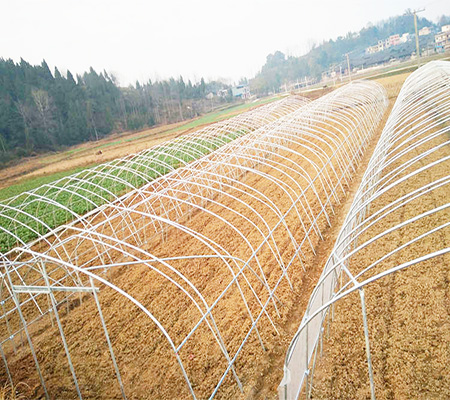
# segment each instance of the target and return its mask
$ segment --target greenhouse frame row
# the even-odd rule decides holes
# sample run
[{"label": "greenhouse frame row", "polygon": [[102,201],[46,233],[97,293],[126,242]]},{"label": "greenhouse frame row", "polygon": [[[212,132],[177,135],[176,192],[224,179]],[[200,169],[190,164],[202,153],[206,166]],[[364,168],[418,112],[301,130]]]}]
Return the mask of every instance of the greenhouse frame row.
[{"label": "greenhouse frame row", "polygon": [[[339,398],[337,378],[344,386],[348,396],[353,386],[374,399],[379,395],[384,398],[387,384],[381,382],[390,373],[410,382],[399,396],[414,397],[420,392],[406,392],[423,380],[431,385],[430,375],[433,368],[418,357],[411,358],[411,372],[406,366],[400,367],[399,353],[406,359],[417,351],[413,346],[415,342],[429,340],[431,344],[420,349],[439,364],[442,353],[434,353],[436,347],[449,345],[445,338],[445,330],[432,330],[432,324],[445,324],[442,299],[432,304],[431,300],[440,295],[440,285],[432,286],[433,279],[444,272],[450,261],[448,242],[450,231],[448,194],[450,181],[450,62],[435,61],[427,64],[410,75],[405,81],[373,154],[335,244],[311,297],[299,328],[292,341],[286,356],[283,379],[279,388],[279,399],[316,398]],[[339,368],[334,370],[333,378],[329,374],[338,359],[347,360],[352,372],[359,365],[365,367],[367,380],[360,382],[338,375]],[[345,347],[337,337],[353,334],[354,348]],[[435,389],[429,388],[426,396],[443,395],[444,378]],[[385,324],[396,324],[383,336],[383,323],[388,317],[382,312],[394,315]],[[359,343],[365,350],[365,360],[356,365]],[[337,332],[328,348],[325,344],[335,323]],[[381,358],[380,348],[396,367],[390,372],[390,364]],[[394,297],[396,286],[400,287],[398,297]],[[323,382],[335,382],[334,389]],[[359,307],[359,323],[354,322]],[[386,296],[394,298],[390,304]],[[359,329],[361,340],[355,335]],[[320,379],[315,375],[319,367]],[[332,359],[331,353],[340,355]]]},{"label": "greenhouse frame row", "polygon": [[[45,229],[32,228],[38,236],[28,243],[15,233],[16,245],[1,256],[0,314],[0,348],[5,374],[12,385],[26,379],[36,395],[48,397],[133,397],[134,390],[142,384],[149,396],[211,398],[243,389],[265,348],[276,342],[280,323],[294,300],[293,292],[299,288],[305,268],[330,221],[335,209],[346,195],[355,171],[386,110],[387,100],[385,91],[378,83],[361,81],[352,83],[311,102],[294,97],[255,111],[256,115],[203,130],[202,136],[191,135],[149,152],[163,166],[167,156],[178,158],[180,165],[142,184],[130,183],[130,191],[120,197],[106,196],[85,215],[64,208],[71,221],[56,227],[40,219]],[[107,179],[116,180],[115,169],[140,177],[140,168],[124,167],[127,163],[140,164],[146,158],[145,153],[107,164],[80,179],[80,175],[42,189],[72,192],[74,186],[87,191],[104,182],[95,180],[106,170]],[[60,203],[38,189],[21,197],[15,212],[38,218],[20,208],[39,197],[43,205]],[[199,138],[211,144],[200,158]],[[89,202],[88,198],[78,192],[74,198]],[[18,217],[10,216],[15,224],[24,224]],[[233,134],[232,141],[222,140],[225,134]],[[133,181],[121,175],[116,182]],[[233,136],[243,129],[245,134]]]}]

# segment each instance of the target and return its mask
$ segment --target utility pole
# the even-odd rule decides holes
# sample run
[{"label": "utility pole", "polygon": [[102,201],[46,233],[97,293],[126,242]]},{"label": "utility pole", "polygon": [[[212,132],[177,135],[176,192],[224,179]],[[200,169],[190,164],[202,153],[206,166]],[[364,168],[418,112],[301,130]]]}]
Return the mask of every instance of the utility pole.
[{"label": "utility pole", "polygon": [[412,12],[414,17],[415,36],[416,42],[416,52],[417,62],[420,67],[420,51],[419,38],[417,24],[417,13],[419,13],[425,11],[425,9],[418,9],[420,10],[415,10]]},{"label": "utility pole", "polygon": [[349,53],[346,53],[347,63],[348,69],[349,79],[351,83],[352,80],[350,66],[349,57]]}]

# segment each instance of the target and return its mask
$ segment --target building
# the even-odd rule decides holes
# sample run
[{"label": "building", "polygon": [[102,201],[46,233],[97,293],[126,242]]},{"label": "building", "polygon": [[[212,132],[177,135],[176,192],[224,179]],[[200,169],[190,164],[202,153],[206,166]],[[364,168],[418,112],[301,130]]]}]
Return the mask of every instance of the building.
[{"label": "building", "polygon": [[394,34],[396,35],[391,35],[388,40],[391,46],[395,46],[401,43],[400,35],[398,34]]},{"label": "building", "polygon": [[423,27],[423,28],[419,30],[419,36],[423,36],[431,34],[431,30],[430,27]]},{"label": "building", "polygon": [[218,96],[224,98],[228,95],[228,89],[220,89],[217,93]]},{"label": "building", "polygon": [[366,53],[371,54],[376,53],[381,51],[390,46],[386,46],[386,41],[380,40],[379,39],[378,44],[366,48]]},{"label": "building", "polygon": [[450,25],[444,25],[443,27],[442,25],[441,31],[444,32],[450,32]]},{"label": "building", "polygon": [[400,38],[400,43],[405,43],[409,41],[410,39],[410,34],[408,33],[404,33]]},{"label": "building", "polygon": [[448,31],[442,31],[435,35],[435,47],[437,52],[441,52],[448,51],[450,48],[450,30],[446,30]]},{"label": "building", "polygon": [[373,45],[375,46],[371,46],[367,48],[366,49],[366,53],[369,54],[373,54],[378,52],[379,51],[378,49],[378,45]]},{"label": "building", "polygon": [[381,40],[379,40],[377,45],[378,47],[378,51],[382,51],[386,48],[385,43],[385,41]]},{"label": "building", "polygon": [[367,48],[366,49],[366,54],[373,54],[384,50],[392,46],[396,46],[406,42],[409,40],[409,33],[407,33],[400,36],[399,34],[395,34],[384,40],[379,40],[377,45],[371,46]]},{"label": "building", "polygon": [[249,86],[247,85],[239,85],[237,86],[232,88],[232,93],[233,97],[238,97],[243,99],[247,99],[250,98],[251,94],[250,93]]}]

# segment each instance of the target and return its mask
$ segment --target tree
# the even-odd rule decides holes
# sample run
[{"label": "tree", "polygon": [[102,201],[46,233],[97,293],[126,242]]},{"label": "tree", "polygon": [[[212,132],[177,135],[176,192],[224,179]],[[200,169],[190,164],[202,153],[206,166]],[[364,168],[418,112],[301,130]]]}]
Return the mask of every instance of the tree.
[{"label": "tree", "polygon": [[44,133],[45,138],[43,138],[49,142],[45,142],[44,147],[46,147],[50,142],[54,147],[56,144],[55,136],[54,136],[56,124],[54,120],[52,102],[48,94],[45,90],[40,89],[36,89],[31,92],[36,107],[37,113],[37,118],[33,119],[37,122],[36,126]]},{"label": "tree", "polygon": [[202,76],[200,83],[200,95],[202,98],[205,97],[206,91],[206,85],[203,77]]},{"label": "tree", "polygon": [[30,127],[32,119],[31,114],[29,107],[19,100],[15,103],[18,112],[22,118],[25,138],[25,149],[29,152],[32,148],[32,144],[30,132]]}]

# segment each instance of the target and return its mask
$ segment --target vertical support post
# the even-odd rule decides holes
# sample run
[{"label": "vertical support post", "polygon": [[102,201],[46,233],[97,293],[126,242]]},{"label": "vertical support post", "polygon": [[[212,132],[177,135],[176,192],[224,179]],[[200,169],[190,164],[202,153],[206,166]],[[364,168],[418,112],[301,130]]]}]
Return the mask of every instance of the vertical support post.
[{"label": "vertical support post", "polygon": [[[320,357],[324,356],[323,355],[323,337],[325,329],[324,330],[323,324],[324,320],[322,320],[322,325],[320,333]],[[326,314],[325,317],[326,319]]]},{"label": "vertical support post", "polygon": [[309,351],[308,346],[308,324],[307,324],[305,329],[305,333],[306,341],[305,339],[306,357],[306,383],[305,387],[306,399],[308,399],[309,393],[309,359],[308,355]]},{"label": "vertical support post", "polygon": [[347,63],[348,69],[349,79],[350,83],[352,80],[350,66],[349,57],[348,53],[346,53]]},{"label": "vertical support post", "polygon": [[13,288],[13,284],[8,269],[7,274],[9,283],[11,287],[11,291],[12,297],[16,307],[19,314],[20,319],[24,327],[25,332],[36,367],[42,387],[43,387],[45,398],[48,399],[50,398],[48,394],[41,370],[39,364],[34,347],[31,340],[27,326],[27,324],[22,312],[20,303],[15,291]]},{"label": "vertical support post", "polygon": [[64,348],[68,361],[69,367],[73,378],[77,393],[79,398],[82,399],[81,391],[80,390],[72,362],[64,332],[62,326],[57,309],[57,304],[50,285],[48,277],[46,271],[45,264],[42,262],[41,264],[42,272],[45,282],[49,290],[49,293],[54,312],[57,323],[60,333]]},{"label": "vertical support post", "polygon": [[107,328],[101,309],[98,297],[95,289],[94,288],[94,283],[92,277],[90,277],[90,283],[93,289],[93,293],[94,297],[102,324],[109,349],[111,357],[115,371],[122,395],[123,399],[127,399],[124,389],[123,384],[118,366],[116,360],[115,356],[110,339]]},{"label": "vertical support post", "polygon": [[313,362],[311,370],[310,378],[308,396],[307,394],[307,399],[311,399],[312,398],[313,384],[313,380],[314,374],[317,358],[318,353],[318,349],[319,343],[318,345],[317,341],[314,350],[314,355]]},{"label": "vertical support post", "polygon": [[420,56],[420,49],[418,33],[417,22],[417,14],[415,10],[413,14],[414,15],[414,19],[415,35],[416,47],[416,51],[417,63],[419,67],[420,65],[420,60],[419,62]]},{"label": "vertical support post", "polygon": [[49,294],[45,297],[47,297],[47,302],[49,309],[49,316],[51,323],[52,329],[54,326],[54,322],[52,316],[52,309],[50,297],[50,294]]},{"label": "vertical support post", "polygon": [[418,10],[414,10],[413,13],[414,21],[415,33],[416,45],[416,49],[417,63],[419,67],[420,65],[420,58],[421,56],[420,51],[420,47],[418,31],[417,24],[417,13],[424,11],[426,9],[420,9]]},{"label": "vertical support post", "polygon": [[0,345],[0,348],[1,356],[5,365],[5,369],[8,377],[9,383],[10,381],[11,388],[15,388],[14,387],[12,379],[5,355],[3,350],[3,346]]},{"label": "vertical support post", "polygon": [[[10,326],[9,321],[4,304],[5,302],[4,300],[0,301],[0,302],[5,320],[7,328],[8,334],[10,337],[13,336],[12,332]],[[12,342],[14,353],[15,354],[17,354],[17,350],[14,337],[13,337]]]},{"label": "vertical support post", "polygon": [[362,288],[359,290],[360,294],[363,320],[364,330],[365,341],[366,353],[367,360],[370,385],[371,396],[371,400],[376,400],[374,382],[372,365],[369,336],[368,329],[367,315],[366,311],[365,302],[364,290]]}]

